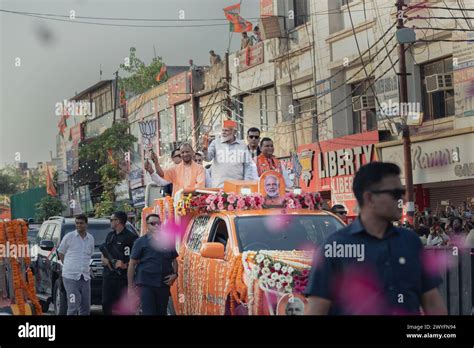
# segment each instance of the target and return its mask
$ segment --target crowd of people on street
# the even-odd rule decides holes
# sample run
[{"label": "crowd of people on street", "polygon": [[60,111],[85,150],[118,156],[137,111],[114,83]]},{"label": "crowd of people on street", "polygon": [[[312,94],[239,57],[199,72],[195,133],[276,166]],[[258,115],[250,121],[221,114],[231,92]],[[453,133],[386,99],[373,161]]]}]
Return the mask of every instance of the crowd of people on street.
[{"label": "crowd of people on street", "polygon": [[457,207],[451,204],[440,207],[434,212],[430,209],[425,209],[423,212],[416,210],[413,226],[409,225],[407,226],[415,231],[421,239],[424,245],[432,247],[456,245],[457,246],[474,247],[474,223],[473,208],[470,202],[465,201]]},{"label": "crowd of people on street", "polygon": [[[434,212],[429,209],[416,212],[414,227],[408,224],[391,224],[401,218],[401,209],[398,203],[405,193],[400,180],[400,169],[392,163],[375,162],[361,166],[354,179],[353,190],[361,209],[359,217],[345,228],[349,233],[343,235],[337,231],[334,241],[343,244],[356,241],[365,245],[366,258],[377,260],[381,249],[390,251],[383,253],[385,265],[395,263],[411,253],[415,254],[419,248],[457,245],[468,242],[473,247],[473,215],[471,202],[464,202],[458,208],[450,204]],[[150,160],[145,161],[145,168],[152,181],[163,188],[163,194],[174,195],[180,192],[188,193],[205,188],[222,188],[225,180],[257,180],[266,172],[271,170],[281,173],[287,189],[293,185],[283,164],[275,157],[272,138],[262,137],[259,128],[250,128],[247,132],[247,143],[237,137],[237,122],[230,120],[224,120],[221,133],[210,142],[205,137],[200,151],[195,151],[190,143],[183,143],[171,153],[172,166],[163,169],[155,152],[150,151]],[[110,219],[112,230],[106,238],[102,251],[102,262],[104,266],[103,295],[103,309],[105,314],[115,314],[114,309],[124,295],[138,298],[142,315],[166,315],[171,286],[178,276],[177,254],[175,249],[154,244],[156,237],[161,238],[161,218],[153,213],[146,218],[146,234],[139,238],[126,228],[127,213],[115,212]],[[87,315],[90,311],[90,286],[89,263],[94,247],[93,237],[87,233],[87,217],[79,215],[76,219],[76,230],[66,235],[58,249],[59,257],[64,261],[63,278],[68,298],[76,299],[68,307],[68,315],[80,314]],[[426,313],[444,314],[446,310],[436,289],[440,279],[420,273],[415,268],[407,279],[402,273],[388,280],[384,287],[413,292],[410,301],[400,306],[386,293],[387,307],[364,309],[371,313],[386,314],[395,313],[399,310],[415,313],[422,303]],[[319,269],[313,271],[307,293],[309,300],[309,314],[345,313],[329,288],[333,277],[340,277],[332,271],[352,267],[350,262],[334,266],[334,260],[326,258]],[[347,211],[343,205],[336,204],[330,210],[344,220],[347,216]],[[416,286],[407,290],[401,278],[416,282]],[[385,274],[386,269],[378,264],[372,265],[376,271]],[[413,258],[412,263],[420,262]]]}]

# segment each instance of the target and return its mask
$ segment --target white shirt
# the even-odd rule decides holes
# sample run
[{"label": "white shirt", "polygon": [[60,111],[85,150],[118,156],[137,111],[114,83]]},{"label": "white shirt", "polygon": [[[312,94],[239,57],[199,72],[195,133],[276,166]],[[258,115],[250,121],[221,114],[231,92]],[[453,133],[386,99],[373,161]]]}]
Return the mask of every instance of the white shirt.
[{"label": "white shirt", "polygon": [[205,169],[205,187],[208,188],[212,188],[212,173],[211,168],[207,168],[209,169]]},{"label": "white shirt", "polygon": [[160,186],[165,186],[171,183],[169,182],[163,178],[159,176],[156,172],[153,172],[150,176],[152,181],[157,185]]},{"label": "white shirt", "polygon": [[65,254],[62,272],[62,276],[67,279],[78,280],[83,276],[86,281],[90,279],[90,261],[95,248],[94,239],[91,234],[87,233],[85,238],[82,238],[76,230],[65,235],[58,249],[58,253]]},{"label": "white shirt", "polygon": [[207,155],[206,161],[213,161],[212,166],[212,186],[215,188],[223,188],[225,180],[239,180],[254,181],[258,180],[257,168],[252,158],[247,146],[242,140],[236,139],[231,142],[223,142],[219,136],[210,144]]},{"label": "white shirt", "polygon": [[444,232],[439,235],[435,236],[434,236],[430,233],[427,240],[427,245],[430,246],[439,246],[443,244],[445,242],[449,241],[450,238]]},{"label": "white shirt", "polygon": [[468,248],[474,248],[474,229],[471,229],[469,233],[466,237],[465,242],[465,246]]}]

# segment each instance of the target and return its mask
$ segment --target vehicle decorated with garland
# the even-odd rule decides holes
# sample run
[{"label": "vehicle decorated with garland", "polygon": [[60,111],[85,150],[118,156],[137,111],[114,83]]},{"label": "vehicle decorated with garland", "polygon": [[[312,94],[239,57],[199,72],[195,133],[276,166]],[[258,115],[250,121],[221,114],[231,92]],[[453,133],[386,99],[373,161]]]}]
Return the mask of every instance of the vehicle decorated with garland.
[{"label": "vehicle decorated with garland", "polygon": [[[153,204],[142,211],[142,222],[150,212],[159,214],[165,225],[183,226],[177,246],[178,254],[179,276],[172,288],[172,312],[179,315],[294,315],[303,314],[306,300],[303,294],[307,284],[312,264],[314,250],[330,235],[343,227],[344,222],[330,212],[321,210],[322,198],[318,193],[289,194],[279,189],[277,197],[271,196],[265,189],[264,178],[258,183],[240,181],[226,182],[223,190],[208,189],[188,194],[182,194],[174,200],[169,197],[154,200]],[[283,180],[277,173],[273,174]]]}]

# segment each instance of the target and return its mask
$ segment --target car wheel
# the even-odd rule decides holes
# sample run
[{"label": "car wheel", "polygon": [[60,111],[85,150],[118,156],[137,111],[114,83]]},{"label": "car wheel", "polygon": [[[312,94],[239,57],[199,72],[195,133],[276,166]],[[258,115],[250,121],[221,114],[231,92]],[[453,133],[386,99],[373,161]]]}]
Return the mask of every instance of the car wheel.
[{"label": "car wheel", "polygon": [[59,279],[55,281],[54,290],[54,311],[55,315],[66,315],[67,313],[67,305],[66,294],[61,288]]},{"label": "car wheel", "polygon": [[42,312],[43,313],[47,313],[49,311],[50,303],[49,301],[39,301],[41,306]]}]

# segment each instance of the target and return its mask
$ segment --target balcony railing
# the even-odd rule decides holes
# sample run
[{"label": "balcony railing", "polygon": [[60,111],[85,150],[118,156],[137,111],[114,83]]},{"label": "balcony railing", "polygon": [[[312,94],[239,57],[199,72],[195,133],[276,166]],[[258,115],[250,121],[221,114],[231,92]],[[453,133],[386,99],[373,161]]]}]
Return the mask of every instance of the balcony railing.
[{"label": "balcony railing", "polygon": [[237,54],[238,61],[239,65],[238,64],[237,70],[239,73],[261,64],[264,63],[264,43],[263,41],[251,46],[247,47],[246,49],[240,50]]}]

